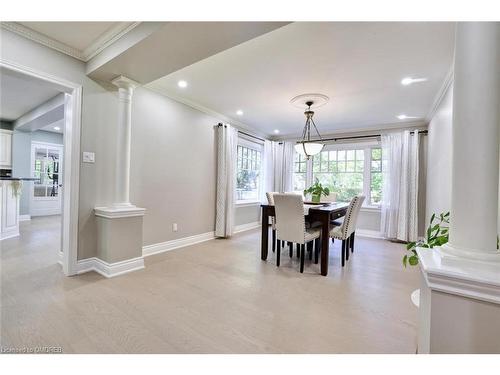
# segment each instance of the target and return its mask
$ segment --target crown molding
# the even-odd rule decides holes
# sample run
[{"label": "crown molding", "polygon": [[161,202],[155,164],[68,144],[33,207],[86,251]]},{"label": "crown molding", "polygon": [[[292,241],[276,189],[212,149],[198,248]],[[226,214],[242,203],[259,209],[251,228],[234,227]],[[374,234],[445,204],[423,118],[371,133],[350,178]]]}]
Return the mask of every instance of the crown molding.
[{"label": "crown molding", "polygon": [[453,82],[454,72],[453,65],[448,72],[442,84],[435,97],[432,105],[426,117],[425,118],[427,122],[430,122],[440,105],[447,93],[450,87]]},{"label": "crown molding", "polygon": [[22,36],[28,39],[84,62],[86,62],[97,55],[101,52],[140,24],[140,22],[120,22],[101,35],[88,47],[82,51],[58,41],[16,22],[1,22],[1,28]]}]

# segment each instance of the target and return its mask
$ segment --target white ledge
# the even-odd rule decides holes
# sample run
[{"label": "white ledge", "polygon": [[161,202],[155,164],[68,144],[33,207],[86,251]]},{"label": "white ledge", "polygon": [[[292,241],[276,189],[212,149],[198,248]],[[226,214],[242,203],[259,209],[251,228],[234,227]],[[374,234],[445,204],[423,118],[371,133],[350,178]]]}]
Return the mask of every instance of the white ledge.
[{"label": "white ledge", "polygon": [[500,263],[496,262],[487,262],[479,260],[474,260],[451,255],[437,247],[433,249],[421,248],[417,248],[422,272],[427,285],[430,289],[493,303],[500,304]]},{"label": "white ledge", "polygon": [[95,207],[94,212],[96,216],[101,217],[113,219],[116,218],[123,218],[140,216],[144,216],[146,209],[133,206],[128,207],[122,207],[118,208],[114,207]]}]

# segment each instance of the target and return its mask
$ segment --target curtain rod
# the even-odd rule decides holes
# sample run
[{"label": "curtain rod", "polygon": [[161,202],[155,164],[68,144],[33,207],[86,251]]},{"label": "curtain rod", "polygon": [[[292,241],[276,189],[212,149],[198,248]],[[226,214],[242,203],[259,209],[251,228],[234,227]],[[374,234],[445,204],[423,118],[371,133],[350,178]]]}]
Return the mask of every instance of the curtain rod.
[{"label": "curtain rod", "polygon": [[[321,141],[325,142],[332,141],[345,140],[358,139],[377,138],[381,137],[381,134],[375,134],[371,135],[367,135],[353,136],[344,137],[326,138],[308,141],[311,142],[316,142]],[[420,134],[428,134],[428,130],[421,130],[417,132]],[[411,131],[410,134],[414,134],[414,131]]]},{"label": "curtain rod", "polygon": [[[267,141],[266,140],[262,138],[256,136],[245,132],[238,129],[237,128],[238,132],[239,133],[240,133],[252,138],[259,140],[263,142]],[[222,125],[224,124],[220,123],[216,126],[224,126]]]}]

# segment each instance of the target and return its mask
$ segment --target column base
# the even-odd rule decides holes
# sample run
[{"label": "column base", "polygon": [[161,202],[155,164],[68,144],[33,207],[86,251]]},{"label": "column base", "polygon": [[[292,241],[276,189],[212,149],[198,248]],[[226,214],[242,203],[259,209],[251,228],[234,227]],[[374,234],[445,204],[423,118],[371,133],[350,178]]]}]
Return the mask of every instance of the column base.
[{"label": "column base", "polygon": [[94,209],[97,221],[97,245],[96,268],[104,272],[106,277],[110,277],[135,270],[144,268],[144,263],[142,255],[143,233],[143,217],[146,209],[132,206],[119,208],[113,207],[97,207]]},{"label": "column base", "polygon": [[493,262],[456,256],[461,252],[450,251],[449,247],[438,247],[433,249],[423,248],[417,248],[420,264],[421,272],[418,343],[418,353],[500,353],[500,285],[500,262]]},{"label": "column base", "polygon": [[499,262],[500,262],[500,250],[483,251],[472,249],[467,249],[459,248],[450,243],[447,243],[436,249],[441,253],[443,258],[455,258],[466,259],[472,261]]}]

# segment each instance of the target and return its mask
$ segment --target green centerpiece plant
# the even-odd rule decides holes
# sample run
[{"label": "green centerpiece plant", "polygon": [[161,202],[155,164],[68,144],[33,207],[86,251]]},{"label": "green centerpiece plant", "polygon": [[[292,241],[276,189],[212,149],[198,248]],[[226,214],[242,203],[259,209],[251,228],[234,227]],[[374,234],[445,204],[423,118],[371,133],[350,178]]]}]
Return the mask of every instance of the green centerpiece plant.
[{"label": "green centerpiece plant", "polygon": [[324,186],[320,183],[318,178],[316,178],[315,183],[307,189],[304,190],[304,195],[311,194],[311,201],[314,203],[319,203],[321,199],[321,196],[327,196],[331,193],[328,187],[322,187]]}]

